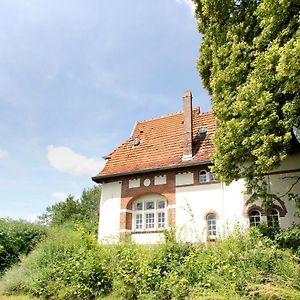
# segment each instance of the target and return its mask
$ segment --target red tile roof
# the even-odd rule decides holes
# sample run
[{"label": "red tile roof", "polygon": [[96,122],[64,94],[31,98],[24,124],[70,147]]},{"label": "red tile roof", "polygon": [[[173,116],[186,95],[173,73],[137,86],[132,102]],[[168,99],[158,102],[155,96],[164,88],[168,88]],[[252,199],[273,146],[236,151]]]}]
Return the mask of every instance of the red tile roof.
[{"label": "red tile roof", "polygon": [[[96,181],[101,179],[129,173],[140,173],[147,171],[158,169],[164,169],[180,167],[193,164],[209,163],[214,148],[212,140],[212,136],[216,129],[216,124],[213,112],[200,113],[200,108],[193,108],[193,141],[194,155],[192,159],[184,161],[182,160],[183,150],[183,134],[184,130],[183,125],[184,117],[183,112],[174,113],[147,120],[138,121],[131,137],[124,142],[107,156],[107,161],[105,167],[98,175],[93,178]],[[198,134],[200,127],[205,127],[207,130],[206,136],[202,136]],[[134,146],[134,139],[139,139],[141,144]]]}]

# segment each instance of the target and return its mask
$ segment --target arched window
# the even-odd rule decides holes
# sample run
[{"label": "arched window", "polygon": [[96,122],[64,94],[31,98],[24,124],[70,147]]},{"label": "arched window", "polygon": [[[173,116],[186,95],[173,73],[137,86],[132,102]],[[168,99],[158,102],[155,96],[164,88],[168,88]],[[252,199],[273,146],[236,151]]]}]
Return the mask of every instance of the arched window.
[{"label": "arched window", "polygon": [[259,210],[251,210],[249,213],[249,218],[250,226],[256,226],[260,224],[261,218],[261,214]]},{"label": "arched window", "polygon": [[268,210],[267,219],[267,223],[269,227],[279,227],[279,214],[278,210],[273,208],[269,212]]},{"label": "arched window", "polygon": [[216,215],[212,213],[211,213],[207,215],[206,219],[207,223],[208,237],[210,239],[216,239],[217,235],[217,228],[216,219]]},{"label": "arched window", "polygon": [[161,199],[155,200],[156,199],[150,200],[138,200],[134,202],[133,207],[133,231],[146,231],[161,230],[165,228],[166,224],[166,201]]},{"label": "arched window", "polygon": [[208,174],[207,171],[203,170],[201,170],[199,174],[199,179],[200,183],[204,183],[208,181],[207,174]]}]

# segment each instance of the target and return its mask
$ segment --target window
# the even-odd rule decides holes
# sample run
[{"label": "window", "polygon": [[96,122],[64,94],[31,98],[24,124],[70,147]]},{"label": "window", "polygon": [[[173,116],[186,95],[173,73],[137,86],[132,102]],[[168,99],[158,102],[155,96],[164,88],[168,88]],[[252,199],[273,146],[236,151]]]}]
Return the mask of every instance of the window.
[{"label": "window", "polygon": [[133,221],[134,231],[146,231],[161,230],[165,228],[166,224],[166,200],[139,200],[134,203],[133,207],[134,211],[133,216],[134,220]]},{"label": "window", "polygon": [[206,218],[207,222],[208,238],[211,239],[216,239],[217,235],[217,231],[216,216],[215,214],[208,214]]},{"label": "window", "polygon": [[208,181],[207,178],[207,171],[203,170],[201,171],[200,171],[199,175],[199,179],[200,183],[204,183]]},{"label": "window", "polygon": [[267,217],[267,223],[269,227],[279,227],[279,213],[277,209],[272,209],[268,212]]},{"label": "window", "polygon": [[251,210],[249,214],[250,227],[251,226],[256,226],[260,224],[261,219],[261,215],[260,211],[256,210]]},{"label": "window", "polygon": [[216,176],[214,172],[210,172],[209,175],[210,173],[210,181],[216,181]]}]

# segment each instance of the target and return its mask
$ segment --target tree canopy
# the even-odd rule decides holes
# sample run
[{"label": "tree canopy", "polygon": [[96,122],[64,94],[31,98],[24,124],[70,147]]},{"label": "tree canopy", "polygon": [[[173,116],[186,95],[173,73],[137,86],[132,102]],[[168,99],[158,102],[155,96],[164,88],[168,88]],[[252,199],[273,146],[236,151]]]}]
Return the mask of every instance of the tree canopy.
[{"label": "tree canopy", "polygon": [[80,224],[84,225],[90,230],[96,232],[97,228],[98,220],[98,216],[100,196],[101,190],[97,185],[92,188],[88,189],[84,189],[79,199],[75,199],[74,196],[69,195],[65,201],[58,202],[53,205],[46,208],[46,212],[41,216],[39,218],[40,222],[46,225],[55,226],[67,224],[71,225]]},{"label": "tree canopy", "polygon": [[197,66],[204,85],[212,97],[212,104],[218,127],[214,140],[216,147],[214,158],[215,170],[221,180],[228,183],[235,179],[243,177],[250,181],[278,166],[280,162],[286,158],[288,146],[293,134],[292,128],[300,128],[300,49],[300,0],[194,0],[196,7],[196,17],[198,21],[198,29],[203,35]]}]

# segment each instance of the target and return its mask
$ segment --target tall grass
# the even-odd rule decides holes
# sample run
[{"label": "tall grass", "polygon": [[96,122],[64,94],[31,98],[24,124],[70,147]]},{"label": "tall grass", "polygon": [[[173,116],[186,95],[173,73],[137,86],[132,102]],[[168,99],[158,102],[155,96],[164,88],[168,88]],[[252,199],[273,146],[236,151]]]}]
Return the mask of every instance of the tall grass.
[{"label": "tall grass", "polygon": [[171,235],[166,239],[166,243],[154,246],[143,246],[130,243],[123,243],[107,246],[100,246],[89,236],[83,233],[63,230],[53,230],[48,239],[43,242],[27,257],[20,264],[9,271],[0,282],[0,289],[6,293],[27,293],[43,299],[92,299],[106,297],[105,299],[235,299],[300,299],[300,277],[299,260],[288,251],[279,249],[274,242],[256,231],[249,233],[236,232],[226,239],[207,245],[202,244],[196,245],[176,242]]}]

